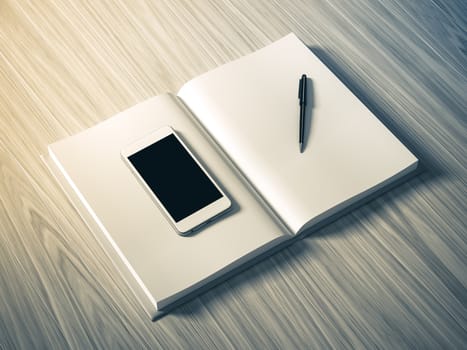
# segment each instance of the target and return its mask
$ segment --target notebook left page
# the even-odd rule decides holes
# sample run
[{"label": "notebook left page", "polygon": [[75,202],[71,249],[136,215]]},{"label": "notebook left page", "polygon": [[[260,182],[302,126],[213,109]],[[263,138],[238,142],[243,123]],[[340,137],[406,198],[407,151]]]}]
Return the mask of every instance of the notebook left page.
[{"label": "notebook left page", "polygon": [[[157,312],[197,288],[228,271],[248,259],[287,239],[284,229],[262,205],[224,159],[193,120],[176,97],[166,94],[145,101],[85,131],[50,145],[49,158],[57,177],[62,177],[80,203],[76,207],[92,218],[93,224],[100,232],[98,239],[104,240],[104,248],[114,260],[148,312],[154,318]],[[121,158],[120,152],[122,148],[152,131],[166,125],[171,126],[199,159],[228,195],[233,203],[233,210],[215,223],[188,237],[179,236]]]}]

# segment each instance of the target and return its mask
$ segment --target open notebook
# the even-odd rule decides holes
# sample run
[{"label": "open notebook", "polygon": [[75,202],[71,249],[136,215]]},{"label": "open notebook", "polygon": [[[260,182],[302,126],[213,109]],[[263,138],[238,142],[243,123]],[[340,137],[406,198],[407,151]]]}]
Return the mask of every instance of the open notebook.
[{"label": "open notebook", "polygon": [[[186,83],[177,95],[167,94],[152,98],[114,116],[85,131],[49,145],[47,155],[43,157],[50,169],[152,318],[157,318],[161,313],[202,287],[238,267],[294,238],[299,234],[395,181],[416,168],[418,160],[335,76],[295,35],[291,34],[262,49],[204,74]],[[165,125],[171,125],[232,199],[234,209],[224,218],[187,238],[178,235],[123,161],[119,153],[124,146]],[[300,153],[298,143],[298,79],[305,73],[312,81],[312,105],[307,107],[311,112],[304,154]]]}]

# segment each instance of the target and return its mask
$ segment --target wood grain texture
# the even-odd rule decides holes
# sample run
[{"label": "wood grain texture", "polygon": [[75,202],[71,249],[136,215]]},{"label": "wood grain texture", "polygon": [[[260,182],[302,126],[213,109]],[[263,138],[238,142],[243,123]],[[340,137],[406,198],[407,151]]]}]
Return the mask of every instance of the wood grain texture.
[{"label": "wood grain texture", "polygon": [[[393,0],[313,1],[228,0],[178,1],[31,1],[1,0],[0,13],[0,348],[38,349],[195,348],[467,348],[467,151],[466,113],[467,109],[467,3],[463,0],[402,2]],[[177,89],[192,77],[262,47],[290,32],[295,32],[367,106],[421,159],[422,171],[407,182],[193,300],[153,324],[39,159],[47,144],[91,126],[117,112],[151,96]]]}]

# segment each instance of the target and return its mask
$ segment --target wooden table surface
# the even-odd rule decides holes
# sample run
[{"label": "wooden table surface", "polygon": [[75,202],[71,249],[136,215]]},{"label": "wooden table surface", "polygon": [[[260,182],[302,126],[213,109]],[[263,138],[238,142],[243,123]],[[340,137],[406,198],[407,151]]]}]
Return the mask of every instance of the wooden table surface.
[{"label": "wooden table surface", "polygon": [[[0,349],[37,349],[229,348],[467,348],[467,173],[466,169],[467,53],[467,2],[463,0],[440,1],[354,0],[273,1],[269,0],[137,1],[46,1],[0,0]],[[40,160],[48,144],[86,128],[140,101],[167,91],[176,92],[184,82],[223,63],[262,47],[294,31],[347,86],[394,132],[421,161],[421,171],[413,178],[187,303],[159,321],[152,323],[95,239]]]}]

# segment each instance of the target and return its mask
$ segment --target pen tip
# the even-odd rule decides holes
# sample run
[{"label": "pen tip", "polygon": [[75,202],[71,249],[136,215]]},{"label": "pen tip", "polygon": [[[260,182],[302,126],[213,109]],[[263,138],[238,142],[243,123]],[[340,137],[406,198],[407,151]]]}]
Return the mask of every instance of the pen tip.
[{"label": "pen tip", "polygon": [[300,151],[300,153],[303,153],[303,143],[299,143]]}]

